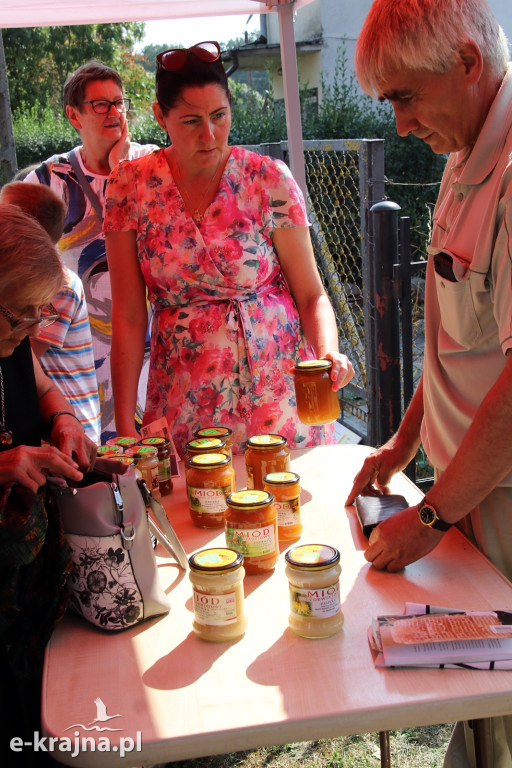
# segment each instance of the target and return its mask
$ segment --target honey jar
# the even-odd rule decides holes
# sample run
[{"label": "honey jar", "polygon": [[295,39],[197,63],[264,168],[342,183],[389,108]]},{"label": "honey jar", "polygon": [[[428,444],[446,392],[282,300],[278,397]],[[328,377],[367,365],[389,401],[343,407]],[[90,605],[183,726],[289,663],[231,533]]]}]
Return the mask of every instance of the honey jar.
[{"label": "honey jar", "polygon": [[227,453],[232,457],[233,434],[231,429],[222,426],[220,427],[206,427],[199,430],[195,433],[195,437],[199,439],[204,438],[219,438],[225,441],[225,448]]},{"label": "honey jar", "polygon": [[196,526],[206,528],[216,528],[224,526],[224,515],[226,508],[226,497],[234,491],[235,476],[230,457],[224,454],[207,453],[191,457],[187,474],[187,493],[191,518]]},{"label": "honey jar", "polygon": [[342,629],[344,621],[340,600],[339,578],[341,571],[339,550],[331,546],[319,544],[308,544],[295,547],[288,551],[285,556],[286,564],[286,573],[289,583],[290,608],[289,627],[298,635],[309,638],[320,638],[332,636]]},{"label": "honey jar", "polygon": [[171,475],[170,444],[169,440],[163,437],[151,436],[141,439],[139,442],[140,445],[157,448],[158,468],[158,477],[159,487],[161,495],[168,495],[172,492],[173,486]]},{"label": "honey jar", "polygon": [[242,553],[244,558],[244,566],[247,574],[254,574],[266,572],[274,568],[279,556],[279,549],[277,523],[277,515],[272,494],[265,490],[249,490],[235,491],[226,498],[227,508],[224,517],[225,523],[226,545],[231,548]]},{"label": "honey jar", "polygon": [[285,472],[290,470],[290,458],[286,440],[283,436],[276,434],[267,434],[263,435],[256,435],[249,438],[245,453],[245,461],[247,476],[247,488],[263,490],[264,486],[264,479],[267,474],[274,472]]},{"label": "honey jar", "polygon": [[135,462],[135,466],[140,472],[143,479],[155,498],[160,499],[161,497],[159,488],[158,473],[158,464],[157,449],[149,446],[136,445],[128,448],[124,451],[124,456],[132,458]]},{"label": "honey jar", "polygon": [[308,360],[297,362],[293,370],[294,376],[294,384],[298,415],[301,422],[310,425],[321,425],[333,422],[339,417],[340,407],[338,393],[332,389],[333,382],[330,377],[333,362],[329,360]]},{"label": "honey jar", "polygon": [[300,497],[301,489],[299,483],[300,477],[294,472],[274,472],[266,475],[264,482],[264,490],[269,491],[274,497],[274,503],[277,512],[278,530],[279,541],[291,541],[299,538],[303,529],[300,512]]},{"label": "honey jar", "polygon": [[193,589],[193,607],[194,611],[193,630],[196,636],[211,642],[220,642],[234,640],[242,636],[246,630],[247,622],[244,607],[243,579],[245,574],[242,554],[234,550],[220,547],[201,550],[189,558],[189,576]]}]

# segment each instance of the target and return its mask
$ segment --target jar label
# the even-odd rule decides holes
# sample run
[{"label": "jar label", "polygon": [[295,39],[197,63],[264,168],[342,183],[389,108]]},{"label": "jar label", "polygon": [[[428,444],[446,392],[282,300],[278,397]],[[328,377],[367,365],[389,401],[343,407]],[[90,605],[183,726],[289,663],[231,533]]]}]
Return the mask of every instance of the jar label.
[{"label": "jar label", "polygon": [[294,526],[298,524],[300,512],[300,498],[298,495],[296,498],[285,501],[274,501],[274,505],[277,511],[278,525],[280,527]]},{"label": "jar label", "polygon": [[159,461],[158,470],[158,475],[159,483],[163,483],[167,481],[171,478],[171,465],[170,458],[165,458]]},{"label": "jar label", "polygon": [[224,486],[216,488],[196,488],[188,486],[189,507],[195,512],[201,514],[218,514],[223,512],[227,509],[226,498],[232,490],[230,486]]},{"label": "jar label", "polygon": [[298,588],[290,583],[290,604],[291,612],[297,616],[305,618],[328,618],[333,616],[341,611],[340,593],[339,582],[334,583],[336,584],[317,588]]},{"label": "jar label", "polygon": [[197,623],[205,625],[221,625],[234,623],[237,619],[237,611],[236,592],[232,591],[220,594],[211,594],[201,591],[194,587],[193,590],[193,601],[194,615]]},{"label": "jar label", "polygon": [[276,551],[276,544],[275,527],[273,524],[257,528],[246,528],[242,529],[226,526],[226,542],[227,546],[241,552],[244,557],[261,557],[270,555]]}]

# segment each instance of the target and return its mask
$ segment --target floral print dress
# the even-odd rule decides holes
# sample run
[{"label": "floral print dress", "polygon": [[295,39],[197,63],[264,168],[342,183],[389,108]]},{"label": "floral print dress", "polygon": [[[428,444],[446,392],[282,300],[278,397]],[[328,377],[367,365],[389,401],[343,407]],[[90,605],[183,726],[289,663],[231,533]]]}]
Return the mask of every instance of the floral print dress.
[{"label": "floral print dress", "polygon": [[136,231],[140,267],[154,308],[149,376],[144,425],[165,415],[180,455],[197,430],[209,426],[225,426],[233,430],[233,452],[243,452],[247,438],[255,434],[278,433],[284,436],[291,448],[334,442],[334,427],[309,427],[298,421],[291,368],[296,360],[315,357],[302,333],[298,313],[282,273],[272,242],[273,229],[308,225],[303,196],[285,163],[233,146],[215,197],[198,226],[190,216],[174,181],[162,149],[138,160],[121,162],[110,177],[106,194],[105,231]]}]

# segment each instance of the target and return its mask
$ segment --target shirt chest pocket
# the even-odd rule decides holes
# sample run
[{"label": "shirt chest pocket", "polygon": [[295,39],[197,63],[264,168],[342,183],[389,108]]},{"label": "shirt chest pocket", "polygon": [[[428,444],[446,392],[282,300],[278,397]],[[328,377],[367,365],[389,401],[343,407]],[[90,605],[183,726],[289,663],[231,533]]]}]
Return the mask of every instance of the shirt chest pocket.
[{"label": "shirt chest pocket", "polygon": [[464,281],[452,282],[435,273],[436,286],[443,330],[459,345],[465,349],[469,349],[477,345],[482,336],[482,330],[480,325],[472,291],[471,274]]}]

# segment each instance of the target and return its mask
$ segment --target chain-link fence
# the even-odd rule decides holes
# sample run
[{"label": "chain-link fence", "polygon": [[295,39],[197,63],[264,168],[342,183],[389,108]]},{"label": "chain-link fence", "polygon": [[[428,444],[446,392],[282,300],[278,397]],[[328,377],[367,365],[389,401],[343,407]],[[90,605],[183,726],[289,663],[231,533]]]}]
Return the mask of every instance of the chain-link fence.
[{"label": "chain-link fence", "polygon": [[[312,240],[320,273],[336,314],[340,341],[340,349],[350,358],[355,370],[353,382],[341,391],[341,421],[365,441],[375,445],[377,432],[374,422],[379,420],[378,411],[388,407],[388,403],[379,402],[379,379],[382,356],[379,348],[379,298],[375,292],[375,272],[379,267],[375,229],[371,209],[374,204],[386,199],[386,180],[384,172],[384,142],[380,140],[353,139],[355,140],[304,141],[304,150]],[[423,313],[424,299],[424,264],[412,262],[407,298],[407,312],[398,300],[400,289],[397,278],[390,289],[397,296],[397,307],[401,306],[400,319],[400,362],[399,410],[406,405],[421,375],[423,365],[424,333]],[[411,250],[408,238],[401,235],[410,231],[406,211],[400,211],[400,261],[411,262]],[[286,142],[249,147],[255,151],[281,158],[287,161]]]}]

